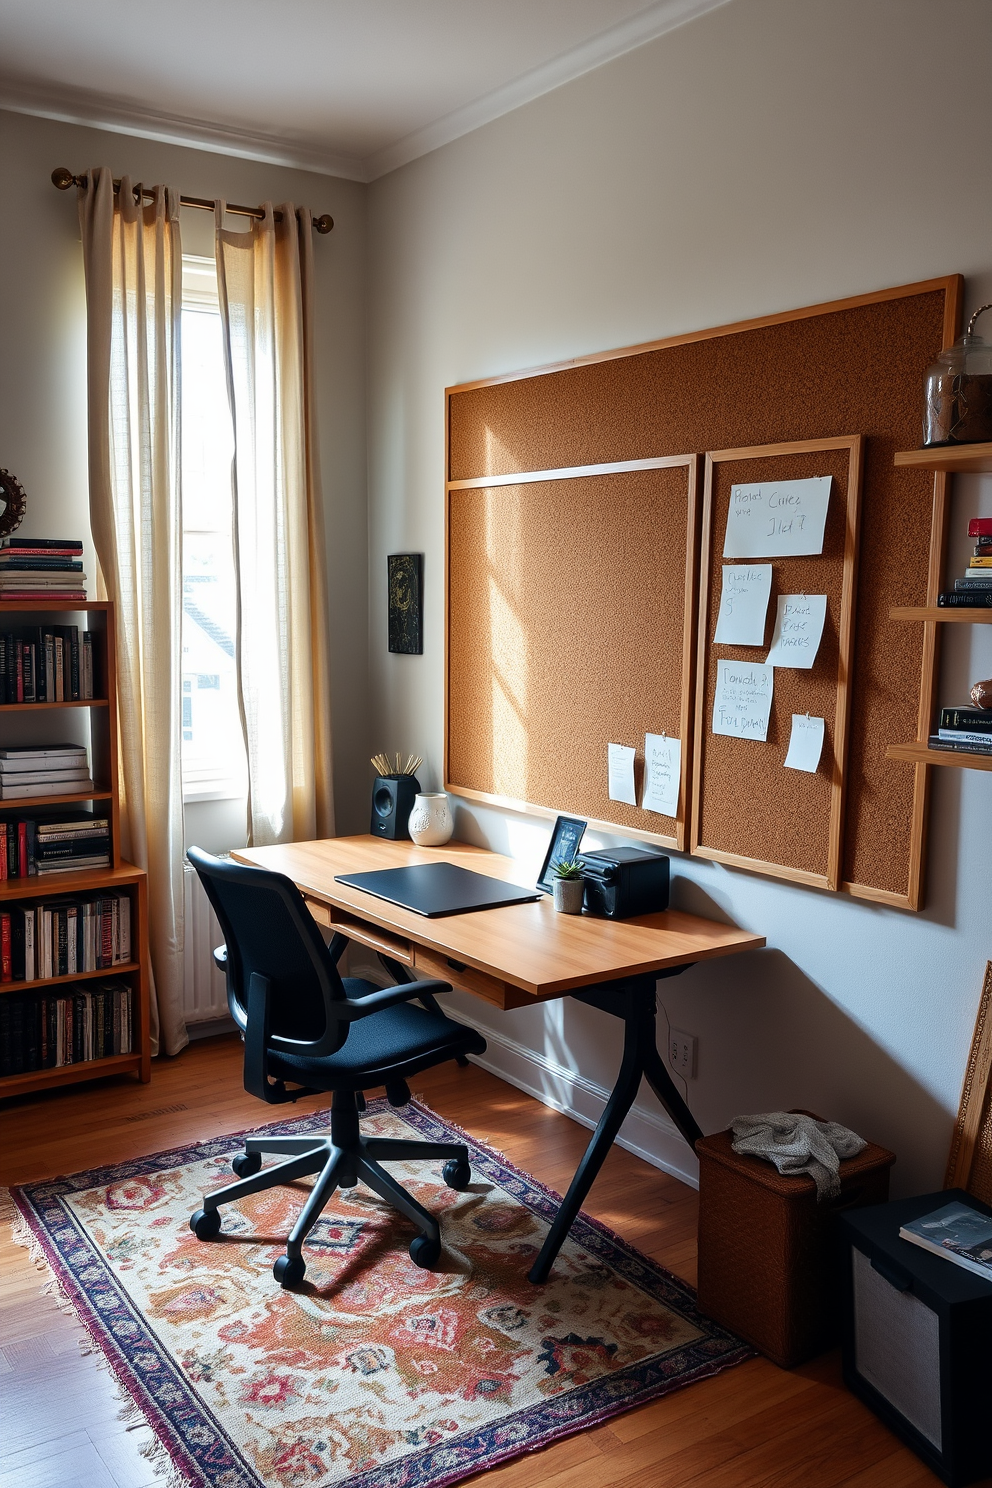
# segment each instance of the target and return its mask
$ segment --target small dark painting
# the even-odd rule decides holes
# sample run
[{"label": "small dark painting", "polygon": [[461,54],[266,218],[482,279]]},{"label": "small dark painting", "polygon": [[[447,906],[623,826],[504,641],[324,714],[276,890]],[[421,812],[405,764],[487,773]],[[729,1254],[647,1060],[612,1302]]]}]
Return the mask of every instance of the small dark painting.
[{"label": "small dark painting", "polygon": [[388,625],[388,648],[390,652],[409,654],[423,654],[422,627],[422,588],[423,554],[396,554],[388,556],[388,588],[389,602]]}]

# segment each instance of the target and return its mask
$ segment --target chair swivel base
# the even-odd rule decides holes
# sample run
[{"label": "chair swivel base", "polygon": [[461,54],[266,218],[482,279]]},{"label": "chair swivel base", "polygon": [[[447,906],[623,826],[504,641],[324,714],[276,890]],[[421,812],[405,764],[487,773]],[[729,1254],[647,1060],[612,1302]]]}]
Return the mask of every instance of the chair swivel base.
[{"label": "chair swivel base", "polygon": [[[353,1130],[344,1145],[332,1119],[332,1133],[297,1136],[266,1135],[246,1138],[245,1151],[233,1159],[232,1166],[240,1180],[205,1196],[203,1206],[190,1217],[190,1228],[201,1241],[216,1237],[222,1228],[219,1206],[284,1183],[319,1174],[289,1237],[285,1255],[278,1258],[272,1270],[276,1280],[286,1289],[301,1284],[307,1268],[302,1253],[303,1241],[337,1188],[352,1188],[360,1180],[407,1218],[421,1231],[408,1247],[412,1262],[425,1269],[433,1269],[441,1255],[441,1242],[439,1222],[381,1166],[381,1161],[443,1159],[442,1177],[447,1186],[458,1191],[466,1189],[472,1177],[465,1145],[362,1136]],[[262,1153],[277,1153],[288,1160],[262,1171]]]}]

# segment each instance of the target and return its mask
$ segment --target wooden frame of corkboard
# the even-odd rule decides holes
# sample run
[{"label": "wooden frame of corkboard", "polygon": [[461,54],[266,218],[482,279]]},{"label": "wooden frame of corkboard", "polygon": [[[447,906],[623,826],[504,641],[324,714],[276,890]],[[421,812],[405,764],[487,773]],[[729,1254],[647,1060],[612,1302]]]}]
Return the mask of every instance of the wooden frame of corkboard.
[{"label": "wooden frame of corkboard", "polygon": [[[445,789],[474,800],[548,816],[567,810],[593,826],[680,849],[686,848],[695,642],[698,456],[674,456],[451,481],[446,500],[446,648]],[[606,762],[608,742],[634,744],[641,774],[645,732],[667,732],[683,741],[678,815],[673,819],[608,799]],[[637,687],[616,662],[636,649]],[[573,748],[575,728],[582,731],[582,749]],[[479,662],[492,656],[492,670]]]},{"label": "wooden frame of corkboard", "polygon": [[[840,888],[854,896],[913,910],[922,906],[929,765],[885,759],[893,740],[924,737],[930,727],[940,626],[930,622],[911,627],[890,622],[890,606],[935,604],[941,583],[946,534],[946,475],[894,467],[894,454],[919,444],[925,368],[959,333],[963,278],[952,275],[588,356],[555,365],[466,383],[446,390],[446,476],[448,484],[657,458],[860,434],[865,438],[862,510]],[[486,758],[472,760],[469,753],[445,788],[478,800],[494,798],[484,787]],[[555,813],[550,799],[528,803],[522,787],[498,794],[496,803]],[[446,753],[465,744],[449,733],[457,718],[449,665]],[[639,648],[615,660],[630,684],[636,675]],[[604,824],[634,836],[632,825],[610,809]],[[566,813],[579,810],[565,784],[559,798]],[[462,624],[447,595],[449,633]],[[584,737],[581,707],[571,721],[576,740]]]},{"label": "wooden frame of corkboard", "polygon": [[[702,518],[691,850],[695,855],[821,888],[837,889],[840,883],[863,445],[861,435],[707,453]],[[779,593],[827,593],[827,621],[812,669],[776,668],[768,736],[764,742],[713,735],[710,727],[718,659],[763,662],[769,647],[716,646],[713,639],[720,603],[723,563],[722,548],[732,485],[828,475],[833,477],[822,554],[753,560],[772,563],[773,584],[768,613],[773,620]],[[793,712],[825,717],[824,749],[817,773],[783,769]]]},{"label": "wooden frame of corkboard", "polygon": [[955,1125],[944,1184],[945,1188],[963,1188],[985,1203],[992,1205],[992,960],[986,968],[973,1039],[966,1069],[957,1121]]}]

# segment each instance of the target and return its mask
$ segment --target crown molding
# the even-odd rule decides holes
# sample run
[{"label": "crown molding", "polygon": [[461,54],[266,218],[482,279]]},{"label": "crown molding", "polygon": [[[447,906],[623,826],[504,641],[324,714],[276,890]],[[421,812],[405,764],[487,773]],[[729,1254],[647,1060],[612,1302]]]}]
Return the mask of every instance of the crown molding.
[{"label": "crown molding", "polygon": [[11,111],[197,149],[368,183],[449,143],[612,60],[731,1],[727,0],[657,0],[635,15],[506,84],[364,158],[336,154],[316,143],[260,133],[196,118],[173,115],[86,90],[36,81],[0,78],[0,107]]},{"label": "crown molding", "polygon": [[618,57],[725,4],[731,0],[658,0],[637,14],[499,88],[365,158],[366,180],[372,181],[480,127]]},{"label": "crown molding", "polygon": [[171,115],[90,92],[38,83],[24,83],[0,78],[0,108],[15,112],[206,151],[363,182],[369,180],[363,161],[352,157],[335,155],[323,148],[300,141],[257,133],[198,119]]}]

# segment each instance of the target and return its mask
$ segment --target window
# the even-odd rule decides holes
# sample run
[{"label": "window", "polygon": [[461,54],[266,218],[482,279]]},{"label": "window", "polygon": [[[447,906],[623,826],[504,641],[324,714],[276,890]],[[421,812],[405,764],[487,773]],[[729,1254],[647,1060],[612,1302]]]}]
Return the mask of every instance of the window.
[{"label": "window", "polygon": [[231,474],[233,438],[227,392],[215,265],[213,260],[183,255],[182,360],[183,607],[182,624],[182,764],[184,801],[245,797],[247,793],[247,772],[238,701],[235,650],[236,621],[235,586],[231,525]]}]

